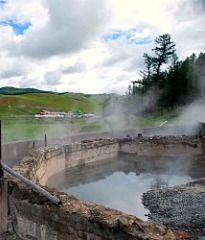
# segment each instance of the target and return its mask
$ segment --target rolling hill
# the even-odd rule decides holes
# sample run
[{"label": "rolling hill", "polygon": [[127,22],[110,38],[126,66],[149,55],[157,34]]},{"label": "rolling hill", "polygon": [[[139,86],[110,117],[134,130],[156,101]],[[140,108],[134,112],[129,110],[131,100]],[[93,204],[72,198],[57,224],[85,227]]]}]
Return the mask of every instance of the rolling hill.
[{"label": "rolling hill", "polygon": [[50,91],[45,91],[33,88],[17,88],[9,86],[5,87],[0,88],[0,94],[7,95],[15,95],[29,93],[53,93]]},{"label": "rolling hill", "polygon": [[74,110],[79,110],[83,112],[93,112],[98,113],[102,111],[102,107],[104,102],[111,94],[90,94],[88,95],[80,93],[68,93],[70,92],[62,93],[57,93],[39,90],[38,89],[26,88],[2,87],[4,88],[0,88],[0,116],[25,115],[32,115],[37,113],[43,109],[51,111],[64,111],[66,112]]}]

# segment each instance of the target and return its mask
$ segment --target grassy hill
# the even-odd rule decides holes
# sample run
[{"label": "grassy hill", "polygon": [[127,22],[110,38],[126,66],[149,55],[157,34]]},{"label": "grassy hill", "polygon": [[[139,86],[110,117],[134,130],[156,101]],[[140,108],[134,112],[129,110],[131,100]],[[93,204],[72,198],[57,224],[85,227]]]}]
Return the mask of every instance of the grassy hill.
[{"label": "grassy hill", "polygon": [[45,91],[33,88],[18,88],[7,86],[9,87],[4,87],[0,88],[0,94],[9,95],[15,95],[29,93],[53,93],[50,91]]},{"label": "grassy hill", "polygon": [[110,94],[87,94],[67,92],[62,93],[48,92],[30,88],[22,88],[4,87],[0,89],[0,118],[2,121],[2,137],[4,142],[22,139],[42,139],[46,133],[49,138],[66,136],[74,132],[78,131],[87,124],[86,119],[76,119],[72,124],[69,118],[54,118],[37,119],[32,116],[38,113],[42,110],[57,111],[64,111],[66,112],[74,110],[79,110],[86,113],[101,113],[105,100],[109,98]]},{"label": "grassy hill", "polygon": [[[79,110],[86,113],[102,113],[103,104],[110,106],[109,100],[111,94],[89,94],[66,92],[63,93],[47,92],[36,89],[28,88],[24,89],[9,87],[0,88],[0,118],[2,121],[2,138],[4,142],[22,139],[43,139],[45,134],[47,134],[48,138],[66,136],[74,134],[83,131],[89,132],[90,131],[108,130],[119,127],[153,126],[158,126],[166,121],[170,123],[173,118],[177,118],[175,112],[169,112],[157,115],[150,114],[141,116],[125,116],[122,118],[117,118],[105,119],[104,121],[94,122],[86,121],[86,119],[80,118],[71,121],[69,118],[46,118],[42,119],[34,118],[33,115],[39,113],[40,110],[59,111],[64,111],[66,112],[74,110]],[[113,97],[119,101],[124,100],[124,96],[120,96],[112,93],[112,97]]]},{"label": "grassy hill", "polygon": [[37,113],[43,109],[53,111],[64,111],[66,112],[74,110],[79,110],[83,112],[93,112],[98,113],[102,111],[103,102],[110,96],[106,94],[92,95],[88,95],[80,93],[61,93],[47,92],[36,89],[28,88],[23,89],[21,88],[5,87],[0,89],[0,116],[5,116],[28,115],[32,115]]}]

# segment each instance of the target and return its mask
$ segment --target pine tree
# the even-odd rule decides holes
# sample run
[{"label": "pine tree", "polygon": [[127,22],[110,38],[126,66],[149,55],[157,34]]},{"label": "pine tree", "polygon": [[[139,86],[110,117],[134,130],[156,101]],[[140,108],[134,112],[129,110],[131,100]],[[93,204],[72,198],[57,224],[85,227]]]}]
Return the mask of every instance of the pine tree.
[{"label": "pine tree", "polygon": [[156,72],[157,79],[159,77],[160,73],[160,69],[162,65],[162,64],[166,64],[169,62],[170,58],[172,58],[176,51],[175,50],[175,45],[176,45],[172,40],[171,42],[171,38],[170,34],[162,34],[164,35],[160,35],[157,39],[156,37],[155,42],[158,45],[153,49],[152,49],[155,53],[156,57],[152,60],[154,61],[153,64],[155,68]]}]

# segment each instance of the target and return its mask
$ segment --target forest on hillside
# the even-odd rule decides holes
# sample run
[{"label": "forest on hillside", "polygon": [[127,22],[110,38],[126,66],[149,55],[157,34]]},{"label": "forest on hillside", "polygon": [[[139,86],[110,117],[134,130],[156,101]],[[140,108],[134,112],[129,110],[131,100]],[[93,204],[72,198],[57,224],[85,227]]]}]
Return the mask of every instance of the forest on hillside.
[{"label": "forest on hillside", "polygon": [[170,34],[163,34],[155,39],[155,47],[152,49],[153,55],[143,54],[144,62],[144,69],[140,71],[141,79],[132,81],[128,88],[128,104],[131,111],[136,107],[139,111],[134,112],[139,112],[144,110],[149,111],[157,111],[165,109],[169,110],[181,106],[187,105],[195,100],[203,98],[205,94],[205,53],[203,52],[197,55],[195,53],[183,60],[179,60],[176,50],[176,45],[174,41],[172,41]]}]

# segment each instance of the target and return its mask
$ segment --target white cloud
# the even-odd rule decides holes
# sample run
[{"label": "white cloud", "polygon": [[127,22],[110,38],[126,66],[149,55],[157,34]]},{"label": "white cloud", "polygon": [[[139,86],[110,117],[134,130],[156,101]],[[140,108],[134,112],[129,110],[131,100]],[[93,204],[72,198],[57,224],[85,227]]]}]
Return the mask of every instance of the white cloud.
[{"label": "white cloud", "polygon": [[75,73],[82,72],[86,69],[85,62],[84,64],[81,60],[77,60],[74,64],[66,66],[65,70],[63,70],[63,73],[66,74]]},{"label": "white cloud", "polygon": [[12,49],[15,45],[15,37],[11,27],[7,26],[0,26],[0,55],[4,57],[8,52],[12,51]]},{"label": "white cloud", "polygon": [[47,9],[43,6],[42,1],[43,0],[29,0],[31,1],[25,0],[7,0],[7,3],[1,6],[0,9],[0,19],[2,20],[6,20],[11,19],[18,23],[32,22],[32,25],[39,27],[44,26],[48,18],[48,14]]},{"label": "white cloud", "polygon": [[[170,33],[176,43],[178,56],[183,59],[194,52],[204,51],[205,31],[203,27],[205,23],[205,5],[203,0],[143,0],[71,0],[9,0],[4,4],[0,4],[0,82],[0,86],[11,85],[19,87],[34,87],[46,90],[59,91],[69,91],[89,93],[115,92],[124,94],[131,81],[137,79],[139,70],[143,68],[143,52],[150,54],[156,37],[164,33]],[[22,35],[17,35],[14,30],[14,26],[1,23],[9,20],[18,25],[28,24]],[[115,31],[118,35],[114,36]]]},{"label": "white cloud", "polygon": [[46,72],[46,74],[44,76],[44,83],[49,86],[52,85],[50,86],[55,86],[61,84],[61,73],[57,71],[52,71],[54,72],[50,71],[52,72]]},{"label": "white cloud", "polygon": [[96,38],[103,28],[109,16],[106,10],[105,1],[101,0],[96,1],[94,0],[85,1],[79,0],[61,0],[60,2],[55,0],[47,0],[45,5],[47,9],[48,13],[48,20],[46,25],[42,27],[30,27],[25,34],[20,46],[20,52],[30,57],[43,58],[49,57],[55,55],[65,54],[72,53],[86,47]]}]

